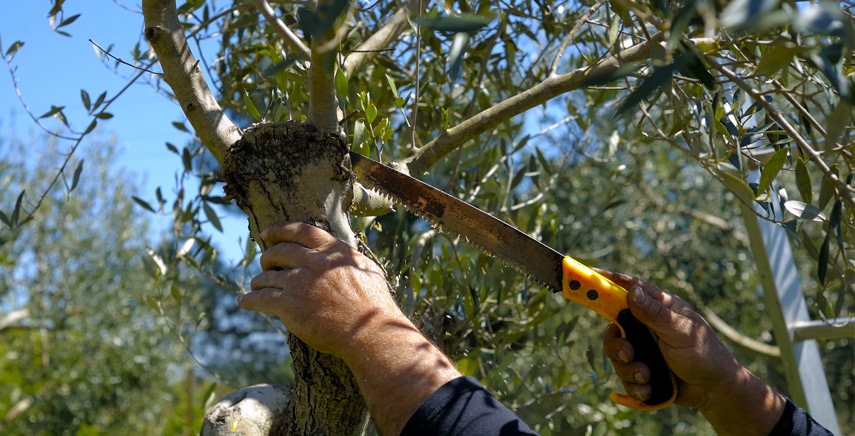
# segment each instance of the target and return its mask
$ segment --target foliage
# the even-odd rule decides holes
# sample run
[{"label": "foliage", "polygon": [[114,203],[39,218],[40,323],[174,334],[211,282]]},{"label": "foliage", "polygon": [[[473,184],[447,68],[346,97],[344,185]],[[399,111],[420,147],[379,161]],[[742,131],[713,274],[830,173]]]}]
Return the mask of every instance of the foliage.
[{"label": "foliage", "polygon": [[[306,80],[309,67],[334,71],[327,87],[335,89],[353,149],[404,164],[417,176],[498,215],[557,248],[609,267],[635,272],[718,314],[747,336],[772,342],[762,302],[754,294],[757,281],[740,223],[737,202],[757,206],[759,217],[785,226],[798,250],[800,270],[816,318],[847,316],[853,312],[855,204],[852,107],[855,103],[852,3],[737,0],[728,3],[697,0],[678,2],[581,1],[570,4],[527,0],[361,5],[329,2],[312,11],[299,3],[274,3],[279,24],[260,15],[250,3],[197,1],[179,7],[187,35],[195,44],[214,39],[218,49],[198,65],[208,73],[220,103],[236,120],[303,120],[311,105]],[[599,434],[710,432],[698,417],[679,408],[653,415],[618,410],[602,396],[615,385],[599,352],[600,320],[567,307],[519,275],[401,211],[391,216],[355,221],[395,273],[402,304],[467,373],[478,376],[547,435],[581,431]],[[219,281],[239,281],[214,274],[215,252],[203,235],[202,223],[217,226],[215,176],[198,142],[181,149],[170,144],[186,173],[202,179],[199,195],[187,199],[182,188],[171,203],[158,189],[156,206],[142,199],[136,203],[153,211],[173,209],[175,244],[150,255],[149,269],[160,289],[149,303],[160,312],[168,302],[172,314],[191,306],[186,293],[168,300],[182,262]],[[283,36],[282,27],[315,39],[336,33],[335,51],[320,65],[309,65],[305,53]],[[830,380],[841,379],[839,370],[851,367],[851,340],[824,343]],[[741,360],[783,390],[774,359],[740,351]],[[410,8],[409,20],[387,44],[374,48],[372,37],[390,29],[401,6]],[[845,430],[853,428],[851,385],[835,392]],[[51,16],[65,32],[73,18],[63,16],[63,1],[55,0]],[[137,66],[150,67],[154,53],[136,46],[131,54]],[[8,63],[22,45],[15,42],[4,52]],[[590,75],[592,65],[616,65]],[[244,267],[256,254],[248,243]],[[4,204],[7,219],[18,208]]]},{"label": "foliage", "polygon": [[[172,420],[183,426],[184,404],[181,399],[186,361],[179,343],[168,332],[166,320],[154,315],[143,303],[144,296],[153,291],[139,256],[148,241],[150,226],[136,214],[128,195],[135,187],[110,168],[116,146],[105,141],[88,147],[78,159],[86,159],[88,170],[79,175],[76,195],[67,197],[56,189],[43,188],[50,184],[50,170],[58,152],[55,141],[44,142],[44,136],[28,145],[14,138],[4,141],[0,174],[4,192],[47,190],[40,214],[35,215],[31,225],[5,237],[9,239],[0,249],[0,311],[4,316],[26,309],[27,316],[1,330],[0,409],[4,411],[0,426],[9,434],[33,434],[160,433]],[[16,198],[2,195],[0,204],[7,208]],[[20,408],[14,417],[10,415],[16,403]],[[201,403],[193,405],[198,415]],[[93,227],[93,216],[100,224]]]}]

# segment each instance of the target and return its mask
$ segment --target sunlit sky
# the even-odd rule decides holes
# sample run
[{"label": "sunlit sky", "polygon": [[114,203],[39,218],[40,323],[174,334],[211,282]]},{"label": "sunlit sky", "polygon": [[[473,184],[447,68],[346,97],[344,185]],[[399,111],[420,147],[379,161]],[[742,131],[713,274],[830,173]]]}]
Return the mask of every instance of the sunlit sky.
[{"label": "sunlit sky", "polygon": [[[5,2],[3,12],[0,16],[0,41],[4,54],[15,41],[24,41],[24,46],[15,53],[13,61],[18,88],[25,103],[36,117],[46,113],[52,106],[65,106],[64,112],[72,129],[83,131],[92,119],[87,113],[81,101],[81,89],[85,89],[93,101],[105,90],[109,99],[121,90],[136,72],[124,65],[113,71],[114,62],[102,63],[89,39],[106,49],[112,44],[111,54],[130,61],[130,52],[138,42],[143,51],[148,47],[142,36],[143,16],[137,11],[139,2],[117,2],[110,0],[91,0],[65,3],[65,18],[80,13],[78,20],[61,29],[71,33],[71,38],[52,31],[47,15],[52,6],[49,0]],[[115,134],[121,150],[118,166],[127,174],[134,173],[141,186],[139,196],[154,204],[154,190],[160,185],[165,195],[172,191],[176,172],[181,168],[181,161],[164,146],[167,141],[181,147],[190,137],[175,129],[171,122],[185,120],[178,106],[142,80],[133,85],[111,105],[108,111],[114,115],[112,119],[99,121],[100,137]],[[27,140],[41,134],[41,129],[33,122],[16,95],[11,76],[4,61],[0,75],[0,131]],[[215,235],[215,243],[228,259],[240,258],[237,239],[246,235],[246,218],[221,216],[227,234],[217,237],[218,232],[209,226],[204,230]],[[166,228],[171,225],[171,215],[151,218],[157,228]],[[48,129],[62,129],[62,124],[52,116],[41,120]],[[73,144],[67,141],[59,146],[68,150]]]}]

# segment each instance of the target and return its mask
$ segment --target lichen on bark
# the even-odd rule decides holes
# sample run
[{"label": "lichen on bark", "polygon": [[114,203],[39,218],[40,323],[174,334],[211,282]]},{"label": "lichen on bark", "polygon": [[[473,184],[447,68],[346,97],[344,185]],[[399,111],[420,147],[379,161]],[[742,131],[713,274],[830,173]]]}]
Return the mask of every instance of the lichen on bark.
[{"label": "lichen on bark", "polygon": [[245,130],[243,138],[229,148],[225,158],[221,177],[226,183],[225,189],[227,196],[248,214],[251,235],[257,240],[260,230],[280,220],[300,221],[315,225],[330,231],[350,245],[356,247],[356,241],[349,224],[348,212],[353,196],[353,175],[350,169],[350,160],[345,139],[336,133],[317,131],[314,127],[294,122],[259,124]]}]

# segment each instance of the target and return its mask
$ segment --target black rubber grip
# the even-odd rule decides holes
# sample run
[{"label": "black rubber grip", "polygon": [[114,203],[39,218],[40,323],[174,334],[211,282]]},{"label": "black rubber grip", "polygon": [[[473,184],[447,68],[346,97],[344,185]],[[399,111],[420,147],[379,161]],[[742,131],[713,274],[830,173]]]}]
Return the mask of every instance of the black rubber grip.
[{"label": "black rubber grip", "polygon": [[657,405],[665,402],[672,398],[675,387],[672,382],[671,373],[658,346],[649,329],[632,314],[629,309],[624,309],[617,315],[617,320],[627,336],[624,338],[632,344],[634,351],[634,360],[642,362],[650,369],[650,383],[652,390],[651,398],[643,402],[649,405]]}]

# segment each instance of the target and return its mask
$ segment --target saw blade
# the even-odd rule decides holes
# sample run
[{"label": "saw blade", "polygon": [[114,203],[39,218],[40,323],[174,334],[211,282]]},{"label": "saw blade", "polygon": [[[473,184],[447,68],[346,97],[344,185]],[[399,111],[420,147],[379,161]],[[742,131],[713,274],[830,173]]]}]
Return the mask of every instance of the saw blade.
[{"label": "saw blade", "polygon": [[562,261],[565,256],[509,224],[469,204],[425,183],[376,161],[351,151],[350,155],[353,169],[361,183],[387,196],[437,227],[441,231],[449,231],[464,237],[469,243],[477,246],[506,264],[529,276],[555,292],[562,292]]}]

